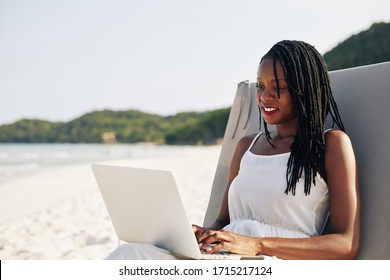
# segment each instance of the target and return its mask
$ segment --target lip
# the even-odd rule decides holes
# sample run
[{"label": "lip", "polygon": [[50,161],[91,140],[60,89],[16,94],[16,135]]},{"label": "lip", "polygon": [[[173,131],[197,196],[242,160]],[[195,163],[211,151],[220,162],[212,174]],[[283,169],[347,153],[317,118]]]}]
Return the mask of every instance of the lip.
[{"label": "lip", "polygon": [[278,112],[279,110],[279,109],[273,106],[261,106],[261,110],[263,114],[263,115],[267,116],[271,116]]}]

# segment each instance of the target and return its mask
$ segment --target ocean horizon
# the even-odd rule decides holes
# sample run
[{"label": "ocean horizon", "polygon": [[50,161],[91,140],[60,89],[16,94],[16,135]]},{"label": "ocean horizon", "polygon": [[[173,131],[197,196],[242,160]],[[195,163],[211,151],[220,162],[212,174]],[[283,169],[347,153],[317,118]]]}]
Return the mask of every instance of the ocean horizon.
[{"label": "ocean horizon", "polygon": [[71,144],[67,143],[63,144],[21,143],[2,143],[0,146],[0,184],[11,179],[36,173],[44,169],[69,165],[84,164],[91,164],[95,162],[133,158],[158,156],[159,155],[182,149],[189,146],[173,146],[144,143],[134,144]]}]

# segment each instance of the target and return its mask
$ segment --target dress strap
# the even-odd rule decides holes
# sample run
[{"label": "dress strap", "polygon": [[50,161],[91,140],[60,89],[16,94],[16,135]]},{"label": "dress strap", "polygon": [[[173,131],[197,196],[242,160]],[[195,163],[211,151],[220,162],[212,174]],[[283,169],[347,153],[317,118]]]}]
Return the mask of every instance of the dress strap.
[{"label": "dress strap", "polygon": [[251,149],[255,143],[256,143],[258,139],[261,135],[262,133],[263,135],[263,132],[259,132],[254,138],[252,141],[252,142],[249,147],[248,150],[252,150]]}]

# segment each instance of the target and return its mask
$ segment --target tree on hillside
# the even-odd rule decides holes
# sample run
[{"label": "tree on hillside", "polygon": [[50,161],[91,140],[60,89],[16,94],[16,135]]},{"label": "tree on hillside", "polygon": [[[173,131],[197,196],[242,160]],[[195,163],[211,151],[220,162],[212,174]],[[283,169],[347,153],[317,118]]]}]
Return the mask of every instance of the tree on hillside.
[{"label": "tree on hillside", "polygon": [[340,43],[332,50],[324,54],[324,57],[328,65],[329,70],[334,70],[354,67],[376,63],[390,61],[390,23],[379,22],[372,25],[369,29],[352,36]]}]

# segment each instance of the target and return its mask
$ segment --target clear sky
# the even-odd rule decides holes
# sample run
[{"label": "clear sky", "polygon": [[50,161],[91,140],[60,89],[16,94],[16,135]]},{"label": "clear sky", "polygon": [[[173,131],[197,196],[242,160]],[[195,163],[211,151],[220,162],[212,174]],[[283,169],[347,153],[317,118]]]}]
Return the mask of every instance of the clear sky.
[{"label": "clear sky", "polygon": [[10,123],[22,118],[36,118],[54,121],[68,121],[93,110],[110,109],[118,110],[137,109],[152,113],[167,115],[190,110],[203,111],[230,106],[233,100],[237,83],[246,80],[255,80],[258,62],[262,55],[276,42],[285,39],[303,40],[312,44],[323,54],[348,37],[370,27],[372,23],[381,21],[390,22],[390,0],[384,0],[218,0],[0,0],[0,124]]}]

